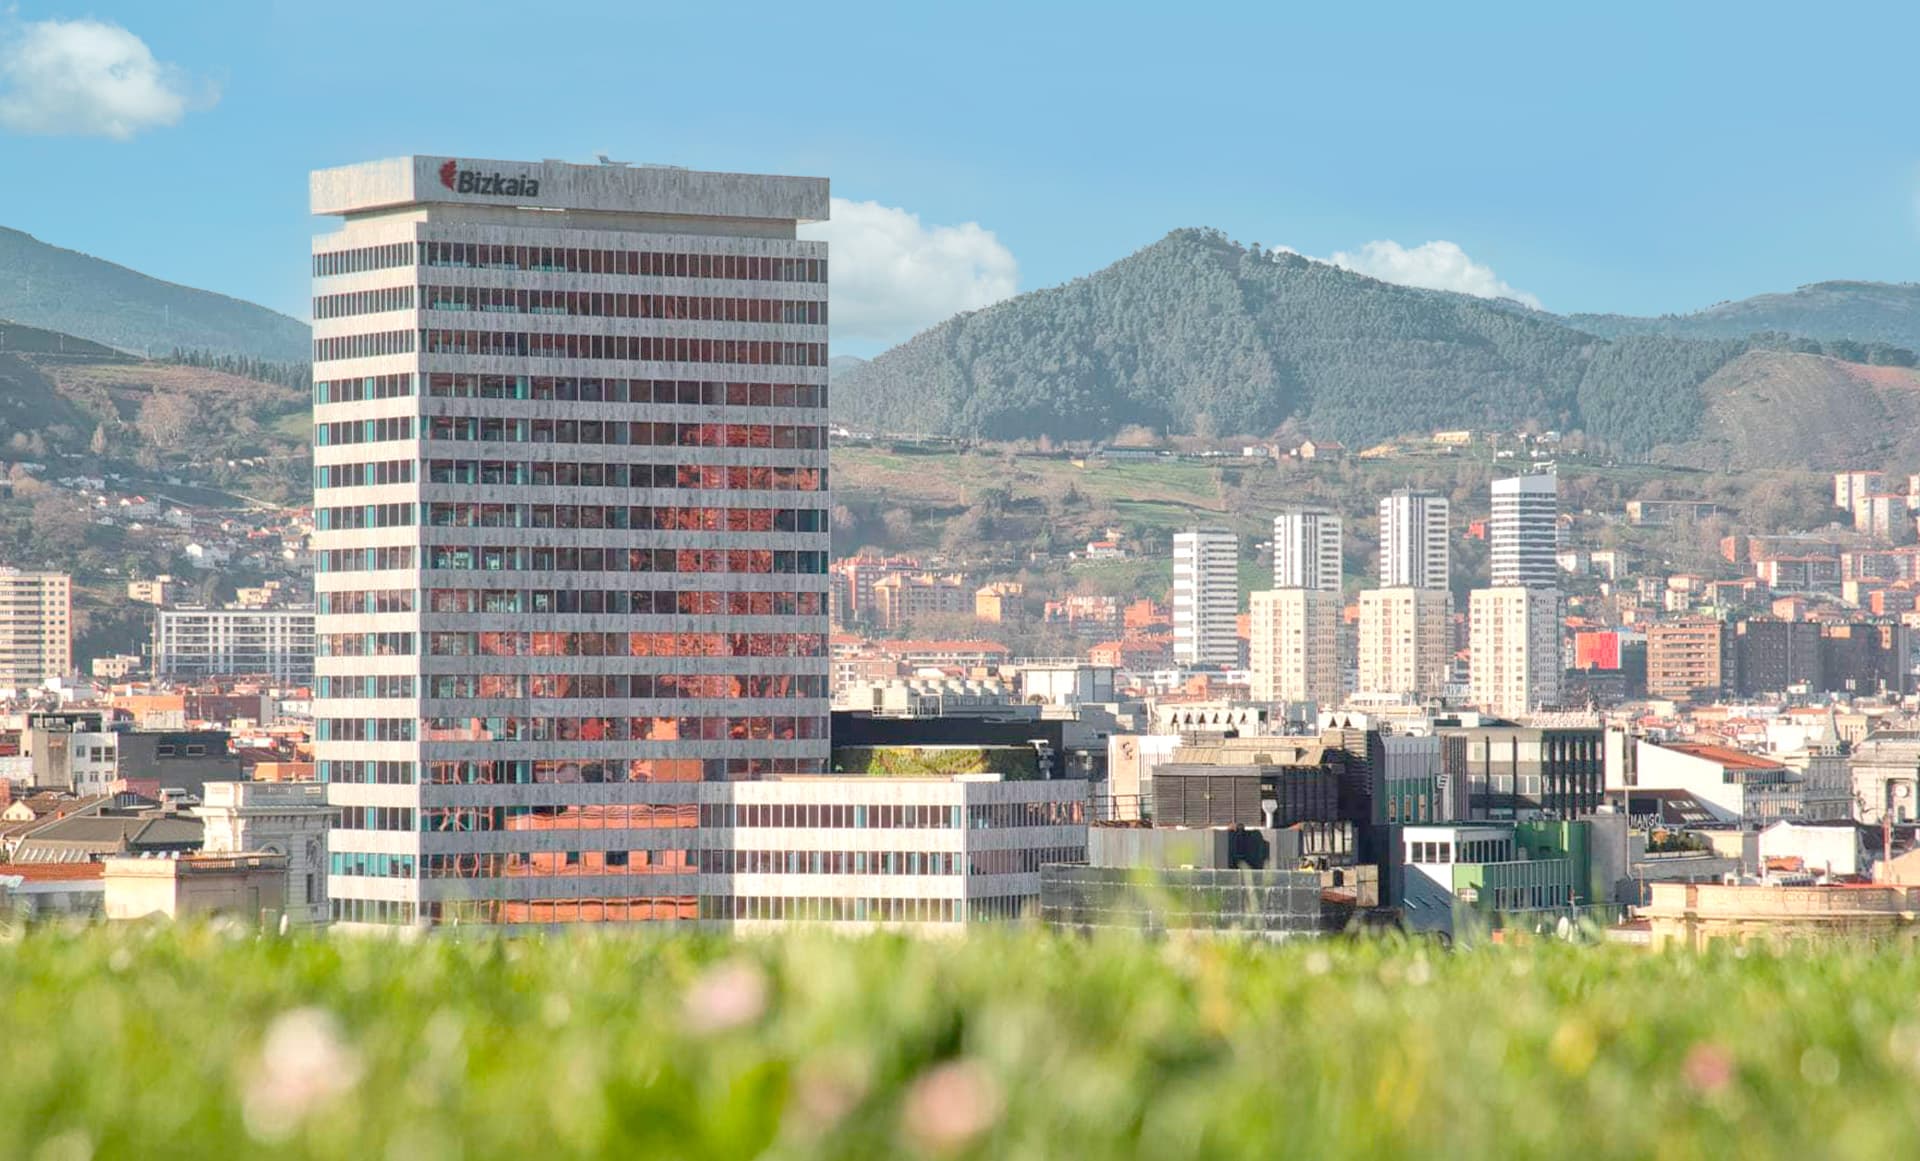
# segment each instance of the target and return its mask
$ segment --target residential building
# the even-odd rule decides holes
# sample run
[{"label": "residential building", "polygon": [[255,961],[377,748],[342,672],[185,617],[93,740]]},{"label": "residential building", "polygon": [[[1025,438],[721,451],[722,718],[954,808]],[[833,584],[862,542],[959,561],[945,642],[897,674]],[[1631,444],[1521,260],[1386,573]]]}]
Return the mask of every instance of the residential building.
[{"label": "residential building", "polygon": [[1274,589],[1311,589],[1338,592],[1342,589],[1343,560],[1342,523],[1339,516],[1327,509],[1304,507],[1282,510],[1273,520]]},{"label": "residential building", "polygon": [[1450,646],[1451,595],[1443,588],[1389,587],[1360,593],[1358,652],[1360,690],[1372,693],[1410,693],[1425,697],[1439,697],[1444,693],[1454,652]]},{"label": "residential building", "polygon": [[871,588],[871,622],[876,629],[887,632],[900,630],[921,617],[939,614],[964,614],[972,611],[970,591],[961,576],[939,576],[927,573],[917,574],[893,573],[876,581]]},{"label": "residential building", "polygon": [[1729,639],[1724,622],[1710,619],[1689,619],[1656,623],[1647,627],[1647,692],[1650,697],[1677,700],[1716,700],[1727,685]]},{"label": "residential building", "polygon": [[159,606],[171,605],[178,599],[183,586],[169,575],[162,575],[151,579],[129,581],[126,587],[127,597],[131,601]]},{"label": "residential building", "polygon": [[1821,626],[1815,623],[1767,618],[1753,618],[1740,621],[1732,627],[1733,690],[1741,696],[1753,696],[1764,693],[1782,693],[1800,686],[1812,691],[1824,687],[1822,669]]},{"label": "residential building", "polygon": [[700,797],[740,782],[824,772],[828,753],[827,243],[797,239],[796,225],[828,216],[825,179],[410,156],[314,173],[310,207],[345,224],[314,240],[315,584],[325,603],[319,620],[314,758],[340,820],[329,840],[343,870],[326,884],[332,921],[355,928],[677,919],[733,909],[727,882],[702,886]]},{"label": "residential building", "polygon": [[1239,663],[1240,656],[1235,624],[1238,608],[1238,536],[1230,531],[1216,528],[1195,528],[1173,535],[1173,649],[1176,665],[1232,668]]},{"label": "residential building", "polygon": [[[306,683],[314,677],[316,612],[311,608],[249,609],[182,608],[159,609],[155,615],[153,650],[155,676],[166,680],[192,680],[211,677],[257,676],[284,683]],[[344,598],[367,599],[367,591],[323,595],[322,604],[338,606]]]},{"label": "residential building", "polygon": [[67,574],[0,568],[0,690],[19,690],[39,687],[49,679],[67,676],[73,672],[72,643],[71,579]]},{"label": "residential building", "polygon": [[974,615],[977,620],[997,624],[1019,620],[1024,593],[1024,585],[1016,581],[997,581],[978,588],[974,595]]},{"label": "residential building", "polygon": [[1558,533],[1557,477],[1549,473],[1497,479],[1491,484],[1491,514],[1489,532],[1491,564],[1491,582],[1494,587],[1517,586],[1548,589],[1558,583],[1558,571],[1555,557]]},{"label": "residential building", "polygon": [[1834,473],[1834,506],[1851,513],[1857,504],[1868,496],[1885,491],[1885,477],[1883,472],[1859,470]]},{"label": "residential building", "polygon": [[1340,593],[1308,588],[1284,588],[1251,594],[1250,643],[1251,696],[1258,702],[1306,701],[1327,708],[1337,703],[1342,695],[1338,648],[1339,624],[1343,605]]},{"label": "residential building", "polygon": [[1449,500],[1438,492],[1406,489],[1389,494],[1379,502],[1380,542],[1380,585],[1383,589],[1404,588],[1448,590],[1450,583]]},{"label": "residential building", "polygon": [[1473,704],[1493,714],[1513,717],[1559,703],[1562,672],[1560,631],[1561,597],[1556,589],[1511,585],[1472,591],[1469,616],[1470,698]]}]

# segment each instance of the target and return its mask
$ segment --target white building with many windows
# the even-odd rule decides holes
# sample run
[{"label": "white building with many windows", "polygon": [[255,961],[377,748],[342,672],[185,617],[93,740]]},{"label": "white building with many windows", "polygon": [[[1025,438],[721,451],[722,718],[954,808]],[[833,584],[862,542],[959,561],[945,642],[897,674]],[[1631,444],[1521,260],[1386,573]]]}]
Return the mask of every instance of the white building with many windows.
[{"label": "white building with many windows", "polygon": [[796,226],[828,216],[825,179],[415,156],[321,171],[311,177],[311,210],[345,222],[313,243],[317,629],[316,762],[339,814],[328,891],[334,921],[355,927],[698,918],[703,833],[696,820],[703,785],[823,772],[827,754],[827,245],[796,238]]},{"label": "white building with many windows", "polygon": [[306,683],[314,674],[316,613],[310,608],[243,609],[171,608],[156,611],[153,644],[155,677],[180,680],[230,676],[260,676],[284,683]]},{"label": "white building with many windows", "polygon": [[1330,510],[1304,507],[1283,510],[1274,518],[1272,547],[1274,568],[1273,587],[1277,589],[1301,588],[1338,592],[1342,589],[1343,569],[1343,543],[1341,518]]},{"label": "white building with many windows", "polygon": [[1514,718],[1559,702],[1562,672],[1561,639],[1561,594],[1555,589],[1510,585],[1472,591],[1469,616],[1470,654],[1470,697],[1473,705],[1493,714]]},{"label": "white building with many windows", "polygon": [[1173,647],[1175,663],[1184,666],[1215,666],[1231,668],[1239,663],[1239,649],[1236,625],[1238,610],[1238,536],[1231,531],[1216,528],[1196,528],[1174,534],[1173,543]]},{"label": "white building with many windows", "polygon": [[1403,488],[1379,500],[1380,544],[1380,587],[1448,590],[1450,582],[1449,500],[1438,492]]},{"label": "white building with many windows", "polygon": [[956,929],[970,921],[1018,917],[1038,899],[1040,865],[1086,861],[1088,785],[1084,780],[1003,781],[994,775],[964,775],[951,778],[804,777],[702,787],[701,826],[713,839],[702,859],[702,916],[748,930],[804,919],[858,927],[909,925],[922,929]]},{"label": "white building with many windows", "polygon": [[1553,587],[1558,583],[1557,548],[1558,527],[1557,478],[1553,473],[1497,479],[1491,484],[1491,514],[1489,524],[1491,582],[1493,586]]}]

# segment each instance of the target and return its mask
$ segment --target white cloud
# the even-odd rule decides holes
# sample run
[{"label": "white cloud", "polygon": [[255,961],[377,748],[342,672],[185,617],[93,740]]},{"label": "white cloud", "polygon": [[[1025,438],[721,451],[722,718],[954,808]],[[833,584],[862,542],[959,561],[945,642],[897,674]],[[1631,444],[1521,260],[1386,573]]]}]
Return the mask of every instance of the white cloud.
[{"label": "white cloud", "polygon": [[124,140],[147,128],[176,124],[190,108],[211,103],[214,93],[194,94],[190,80],[176,67],[156,60],[144,41],[121,26],[93,20],[28,22],[0,41],[0,126],[20,133],[103,136]]},{"label": "white cloud", "polygon": [[802,228],[802,236],[830,242],[831,332],[836,341],[890,344],[904,339],[963,310],[976,309],[1012,296],[1018,288],[1018,266],[1013,254],[989,231],[973,221],[953,226],[924,226],[916,213],[870,201],[858,202],[833,198],[830,221]]},{"label": "white cloud", "polygon": [[1504,282],[1490,267],[1474,262],[1461,247],[1450,241],[1436,240],[1409,249],[1392,240],[1369,241],[1356,252],[1339,251],[1324,261],[1384,281],[1416,287],[1452,291],[1488,298],[1507,298],[1539,310],[1541,300]]}]

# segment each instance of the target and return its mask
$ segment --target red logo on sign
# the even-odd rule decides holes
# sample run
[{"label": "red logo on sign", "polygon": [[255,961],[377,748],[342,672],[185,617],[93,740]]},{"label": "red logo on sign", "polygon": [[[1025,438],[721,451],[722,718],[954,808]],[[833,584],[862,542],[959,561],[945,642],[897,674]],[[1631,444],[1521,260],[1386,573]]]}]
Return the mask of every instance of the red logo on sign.
[{"label": "red logo on sign", "polygon": [[440,168],[438,172],[441,183],[451,190],[455,188],[458,171],[458,163],[454,160],[447,160]]}]

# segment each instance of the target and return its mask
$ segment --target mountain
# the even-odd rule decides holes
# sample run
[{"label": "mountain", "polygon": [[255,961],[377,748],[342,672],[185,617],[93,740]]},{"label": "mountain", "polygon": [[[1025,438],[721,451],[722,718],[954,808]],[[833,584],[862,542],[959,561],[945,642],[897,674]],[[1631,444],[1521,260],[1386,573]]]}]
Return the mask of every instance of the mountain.
[{"label": "mountain", "polygon": [[1093,275],[955,317],[837,378],[833,400],[839,416],[890,432],[954,434],[997,439],[1032,438],[1105,439],[1129,424],[1199,434],[1264,433],[1295,419],[1317,434],[1362,444],[1413,431],[1460,427],[1511,427],[1530,419],[1550,428],[1579,429],[1631,453],[1689,438],[1702,418],[1701,382],[1750,346],[1739,340],[1694,341],[1651,335],[1604,339],[1547,316],[1472,297],[1390,284],[1288,253],[1244,249],[1214,230],[1183,229]]},{"label": "mountain", "polygon": [[47,244],[17,230],[0,228],[0,318],[72,335],[131,352],[161,355],[181,348],[288,363],[306,363],[311,357],[310,329],[300,321],[238,299],[162,281],[89,255]]},{"label": "mountain", "polygon": [[0,322],[0,460],[41,463],[57,474],[121,473],[137,477],[172,475],[195,485],[244,487],[249,494],[274,501],[304,502],[312,483],[307,469],[311,392],[298,369],[263,367],[230,356],[211,366],[168,360],[146,360],[69,335]]},{"label": "mountain", "polygon": [[1754,468],[1836,470],[1862,465],[1907,465],[1920,461],[1920,372],[1911,367],[1861,365],[1833,358],[1780,350],[1751,350],[1717,369],[1702,385],[1703,416],[1694,436],[1660,452],[1659,459],[1676,464],[1725,471]]},{"label": "mountain", "polygon": [[1564,317],[1566,324],[1605,338],[1648,334],[1697,338],[1741,338],[1760,332],[1774,332],[1825,340],[1844,340],[1920,350],[1920,284],[1832,281],[1806,285],[1790,293],[1767,294],[1717,305],[1695,313],[1649,318],[1607,314],[1575,314]]}]

